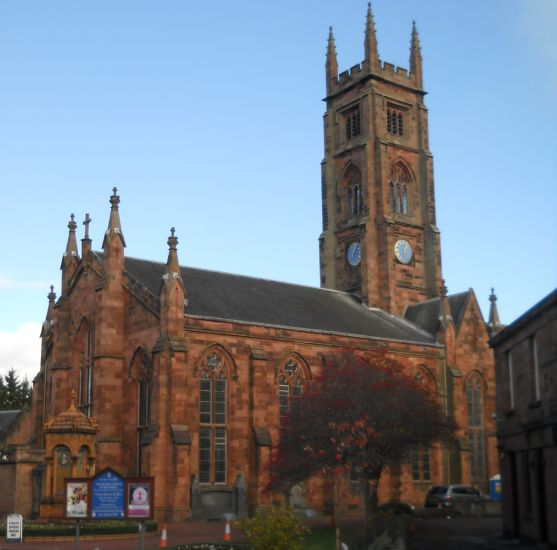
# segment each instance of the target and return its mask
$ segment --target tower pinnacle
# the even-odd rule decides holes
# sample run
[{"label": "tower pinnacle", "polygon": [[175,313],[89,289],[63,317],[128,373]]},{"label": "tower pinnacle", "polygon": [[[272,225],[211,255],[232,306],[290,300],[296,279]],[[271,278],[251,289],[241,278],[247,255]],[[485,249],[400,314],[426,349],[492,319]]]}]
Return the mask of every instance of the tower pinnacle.
[{"label": "tower pinnacle", "polygon": [[489,297],[490,307],[488,325],[489,330],[492,335],[499,331],[502,327],[500,321],[496,303],[497,297],[494,292],[494,288],[491,288],[491,293]]},{"label": "tower pinnacle", "polygon": [[170,230],[171,234],[168,239],[169,252],[166,267],[165,277],[169,279],[176,278],[181,280],[180,266],[179,265],[177,250],[178,239],[175,235],[175,229],[173,226]]},{"label": "tower pinnacle", "polygon": [[120,198],[117,194],[117,189],[115,186],[113,189],[113,193],[110,198],[111,209],[108,226],[105,235],[103,242],[103,249],[105,246],[108,238],[109,242],[116,234],[121,239],[123,246],[126,246],[123,234],[122,232],[120,219],[119,214],[119,208]]},{"label": "tower pinnacle", "polygon": [[160,298],[160,321],[161,335],[177,338],[183,338],[184,308],[186,304],[187,293],[182,279],[177,250],[178,239],[175,235],[175,227],[170,228],[170,235],[167,242],[169,247],[168,257],[164,274],[163,274],[159,292]]},{"label": "tower pinnacle", "polygon": [[53,311],[55,303],[56,298],[56,294],[54,291],[54,286],[50,284],[50,292],[47,296],[48,300],[48,308],[46,316],[46,321],[51,321],[54,317]]},{"label": "tower pinnacle", "polygon": [[372,72],[376,71],[379,67],[380,62],[378,53],[378,49],[375,25],[371,5],[371,3],[368,3],[368,7],[366,19],[365,38],[365,51],[364,66],[367,71]]},{"label": "tower pinnacle", "polygon": [[442,285],[440,289],[440,299],[439,320],[441,323],[446,324],[452,320],[452,316],[448,299],[448,290],[444,278],[442,281]]},{"label": "tower pinnacle", "polygon": [[326,89],[328,96],[332,91],[333,83],[336,83],[338,75],[338,65],[337,60],[335,43],[333,33],[333,28],[329,26],[329,32],[327,48],[326,67]]},{"label": "tower pinnacle", "polygon": [[62,271],[62,293],[64,295],[72,278],[76,271],[79,264],[79,258],[77,249],[76,232],[77,225],[74,214],[72,212],[67,226],[69,230],[67,244],[61,263],[60,268]]},{"label": "tower pinnacle", "polygon": [[415,78],[416,86],[421,89],[423,88],[422,58],[419,37],[415,21],[413,21],[411,40],[410,57],[410,73]]},{"label": "tower pinnacle", "polygon": [[75,221],[75,217],[73,212],[70,217],[70,221],[68,222],[68,226],[69,231],[67,244],[65,252],[63,257],[73,256],[77,256],[78,252],[77,249],[76,232],[77,224]]}]

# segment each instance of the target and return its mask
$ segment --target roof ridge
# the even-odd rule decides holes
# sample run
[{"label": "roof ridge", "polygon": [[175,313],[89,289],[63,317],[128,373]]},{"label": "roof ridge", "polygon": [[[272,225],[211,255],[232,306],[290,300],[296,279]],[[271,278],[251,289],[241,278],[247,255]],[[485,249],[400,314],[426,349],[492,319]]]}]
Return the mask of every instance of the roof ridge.
[{"label": "roof ridge", "polygon": [[[406,309],[410,309],[410,308],[419,306],[436,301],[440,300],[440,296],[436,297],[434,297],[427,300],[425,300],[411,304],[407,304]],[[468,290],[450,294],[446,295],[448,299],[454,298],[458,296],[469,294],[469,293],[471,289],[468,289]]]}]

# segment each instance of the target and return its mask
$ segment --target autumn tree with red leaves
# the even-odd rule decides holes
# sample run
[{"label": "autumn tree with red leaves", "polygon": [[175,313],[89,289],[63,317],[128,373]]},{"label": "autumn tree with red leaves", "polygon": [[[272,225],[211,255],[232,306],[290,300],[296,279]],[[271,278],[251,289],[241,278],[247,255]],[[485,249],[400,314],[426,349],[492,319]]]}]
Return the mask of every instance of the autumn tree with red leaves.
[{"label": "autumn tree with red leaves", "polygon": [[312,383],[306,387],[302,398],[293,399],[278,449],[272,459],[270,488],[276,489],[288,486],[317,474],[340,477],[345,473],[360,480],[364,486],[366,521],[370,519],[376,504],[378,482],[385,466],[408,463],[408,453],[419,445],[428,445],[432,442],[451,438],[455,429],[455,423],[444,414],[435,395],[414,378],[404,374],[400,365],[389,359],[384,351],[365,353],[345,350],[332,357]]}]

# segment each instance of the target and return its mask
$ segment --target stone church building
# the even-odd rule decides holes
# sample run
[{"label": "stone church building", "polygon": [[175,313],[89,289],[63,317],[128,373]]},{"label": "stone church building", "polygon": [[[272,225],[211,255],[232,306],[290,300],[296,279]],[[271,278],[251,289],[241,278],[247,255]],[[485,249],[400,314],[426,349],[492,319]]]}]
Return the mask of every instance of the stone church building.
[{"label": "stone church building", "polygon": [[[473,290],[449,296],[442,277],[440,235],[436,220],[432,154],[429,149],[427,112],[422,81],[422,60],[417,29],[412,28],[409,71],[380,60],[371,8],[367,9],[364,61],[339,74],[332,30],[329,35],[326,62],[325,150],[321,177],[323,225],[319,241],[321,289],[180,266],[176,231],[170,229],[167,264],[125,256],[125,216],[120,217],[117,189],[110,198],[110,214],[100,249],[93,248],[87,214],[80,247],[73,214],[61,265],[62,277],[60,297],[51,290],[43,329],[40,371],[34,381],[32,406],[0,425],[0,485],[4,488],[0,511],[47,517],[61,515],[65,477],[89,476],[108,465],[125,476],[152,476],[156,478],[155,506],[157,519],[181,520],[190,517],[216,517],[226,510],[242,514],[284,499],[299,507],[327,508],[332,498],[326,480],[314,479],[293,487],[288,495],[267,493],[267,462],[278,443],[282,423],[292,399],[303,397],[304,386],[321,370],[327,359],[346,347],[362,352],[381,349],[435,393],[446,411],[458,421],[458,440],[449,447],[440,443],[413,451],[408,464],[389,468],[380,482],[380,500],[401,500],[421,506],[431,484],[462,482],[486,491],[489,477],[499,472],[493,417],[495,406],[494,361],[487,340],[499,323],[493,294],[489,323],[484,321]],[[359,502],[358,486],[346,479],[346,503]]]}]

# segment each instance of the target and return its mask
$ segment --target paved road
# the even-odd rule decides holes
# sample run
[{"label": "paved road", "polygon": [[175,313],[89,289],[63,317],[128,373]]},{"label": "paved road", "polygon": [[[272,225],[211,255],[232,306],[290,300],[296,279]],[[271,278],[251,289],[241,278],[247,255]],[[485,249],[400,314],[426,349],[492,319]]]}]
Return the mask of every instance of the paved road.
[{"label": "paved road", "polygon": [[501,536],[501,517],[461,518],[448,519],[440,516],[440,518],[431,518],[417,519],[415,523],[415,531],[409,542],[409,550],[486,550],[490,549],[511,550],[536,550],[538,545],[514,539],[505,539]]}]

